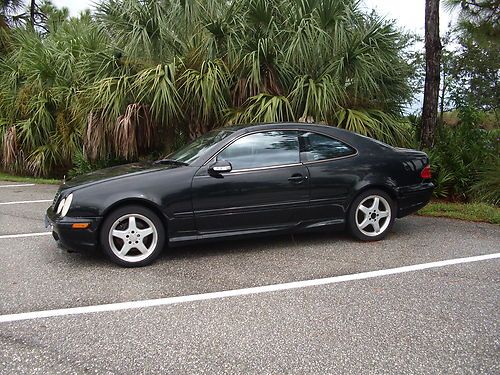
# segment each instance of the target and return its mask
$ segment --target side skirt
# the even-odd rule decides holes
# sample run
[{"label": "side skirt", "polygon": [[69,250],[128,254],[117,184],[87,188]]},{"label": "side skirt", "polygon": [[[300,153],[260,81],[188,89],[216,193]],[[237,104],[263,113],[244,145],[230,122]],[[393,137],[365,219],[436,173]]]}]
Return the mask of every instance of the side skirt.
[{"label": "side skirt", "polygon": [[297,232],[308,232],[331,231],[340,231],[345,229],[345,219],[330,219],[332,220],[320,221],[313,221],[304,222],[294,226],[282,226],[270,228],[261,228],[249,230],[245,230],[221,232],[207,233],[202,234],[172,237],[169,240],[169,246],[176,247],[186,245],[195,242],[212,242],[221,240],[238,239],[275,235]]}]

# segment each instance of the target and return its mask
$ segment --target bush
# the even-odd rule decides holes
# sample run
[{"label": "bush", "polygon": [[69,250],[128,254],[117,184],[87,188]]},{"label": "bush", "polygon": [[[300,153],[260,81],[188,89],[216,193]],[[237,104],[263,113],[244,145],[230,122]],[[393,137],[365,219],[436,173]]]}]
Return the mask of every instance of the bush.
[{"label": "bush", "polygon": [[440,127],[437,136],[437,141],[433,149],[428,151],[430,156],[434,182],[436,186],[434,195],[439,198],[448,198],[461,201],[477,200],[495,204],[499,203],[500,185],[498,181],[498,170],[499,160],[497,131],[488,131],[478,128],[481,121],[481,113],[469,108],[461,108],[459,115],[459,124],[454,127]]},{"label": "bush", "polygon": [[490,164],[487,164],[479,170],[478,179],[471,187],[471,193],[474,199],[478,201],[500,206],[500,158],[496,157],[494,162]]},{"label": "bush", "polygon": [[127,161],[123,159],[117,159],[107,158],[100,160],[95,161],[91,161],[85,157],[82,151],[75,151],[74,155],[72,160],[73,166],[68,173],[69,177],[73,177],[91,172],[100,169],[118,165],[127,163]]}]

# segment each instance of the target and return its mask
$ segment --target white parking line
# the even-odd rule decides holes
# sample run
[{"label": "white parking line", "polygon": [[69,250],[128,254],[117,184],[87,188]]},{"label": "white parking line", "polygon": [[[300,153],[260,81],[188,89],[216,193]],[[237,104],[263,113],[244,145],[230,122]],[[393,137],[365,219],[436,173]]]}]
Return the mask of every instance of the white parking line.
[{"label": "white parking line", "polygon": [[38,203],[43,203],[52,202],[52,200],[33,200],[31,201],[18,201],[4,202],[0,202],[0,205],[8,205],[21,204]]},{"label": "white parking line", "polygon": [[40,232],[38,233],[17,234],[5,235],[0,235],[0,239],[18,238],[25,237],[41,236],[50,235],[53,233],[51,232]]},{"label": "white parking line", "polygon": [[308,280],[240,289],[200,294],[154,299],[88,306],[21,313],[14,314],[0,315],[0,323],[11,322],[44,318],[61,316],[125,310],[130,309],[136,309],[149,307],[170,305],[189,302],[209,300],[239,296],[265,293],[338,283],[342,282],[366,279],[409,272],[460,264],[487,260],[500,258],[500,253],[454,259],[381,270],[360,273],[327,278]]},{"label": "white parking line", "polygon": [[35,184],[11,184],[9,185],[0,185],[0,188],[17,187],[24,187],[35,186]]}]

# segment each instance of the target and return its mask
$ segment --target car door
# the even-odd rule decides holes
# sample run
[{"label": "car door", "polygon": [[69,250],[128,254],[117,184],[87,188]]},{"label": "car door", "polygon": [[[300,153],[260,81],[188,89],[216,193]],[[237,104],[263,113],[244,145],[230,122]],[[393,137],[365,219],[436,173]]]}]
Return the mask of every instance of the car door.
[{"label": "car door", "polygon": [[[307,207],[309,199],[309,178],[307,169],[300,163],[298,132],[291,130],[273,130],[271,131],[262,131],[243,135],[221,151],[213,160],[199,170],[193,179],[192,187],[193,205],[197,229],[200,234],[229,231],[272,230],[295,225],[301,221],[301,215]],[[232,169],[228,172],[210,173],[210,165],[216,162],[230,163]]]},{"label": "car door", "polygon": [[344,221],[349,197],[354,187],[364,173],[365,167],[356,163],[357,152],[352,146],[332,137],[314,132],[304,131],[299,134],[301,146],[301,160],[308,170],[310,181],[310,203],[307,215],[307,220],[325,222]]}]

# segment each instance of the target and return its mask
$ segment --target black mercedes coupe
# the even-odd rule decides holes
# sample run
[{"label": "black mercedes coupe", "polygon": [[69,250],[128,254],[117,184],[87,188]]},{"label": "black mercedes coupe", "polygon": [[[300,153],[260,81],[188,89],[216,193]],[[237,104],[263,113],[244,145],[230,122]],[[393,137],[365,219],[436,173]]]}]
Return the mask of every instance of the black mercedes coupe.
[{"label": "black mercedes coupe", "polygon": [[365,241],[380,240],[386,236],[395,220],[418,210],[429,201],[433,189],[428,156],[423,152],[393,147],[369,138],[334,127],[299,123],[281,123],[227,127],[212,131],[165,158],[152,163],[137,163],[104,169],[69,180],[61,186],[47,211],[46,224],[52,226],[54,238],[64,247],[75,251],[100,247],[112,261],[123,266],[143,266],[154,261],[166,245],[175,246],[201,240],[208,240],[297,231],[349,229],[356,238]]}]

